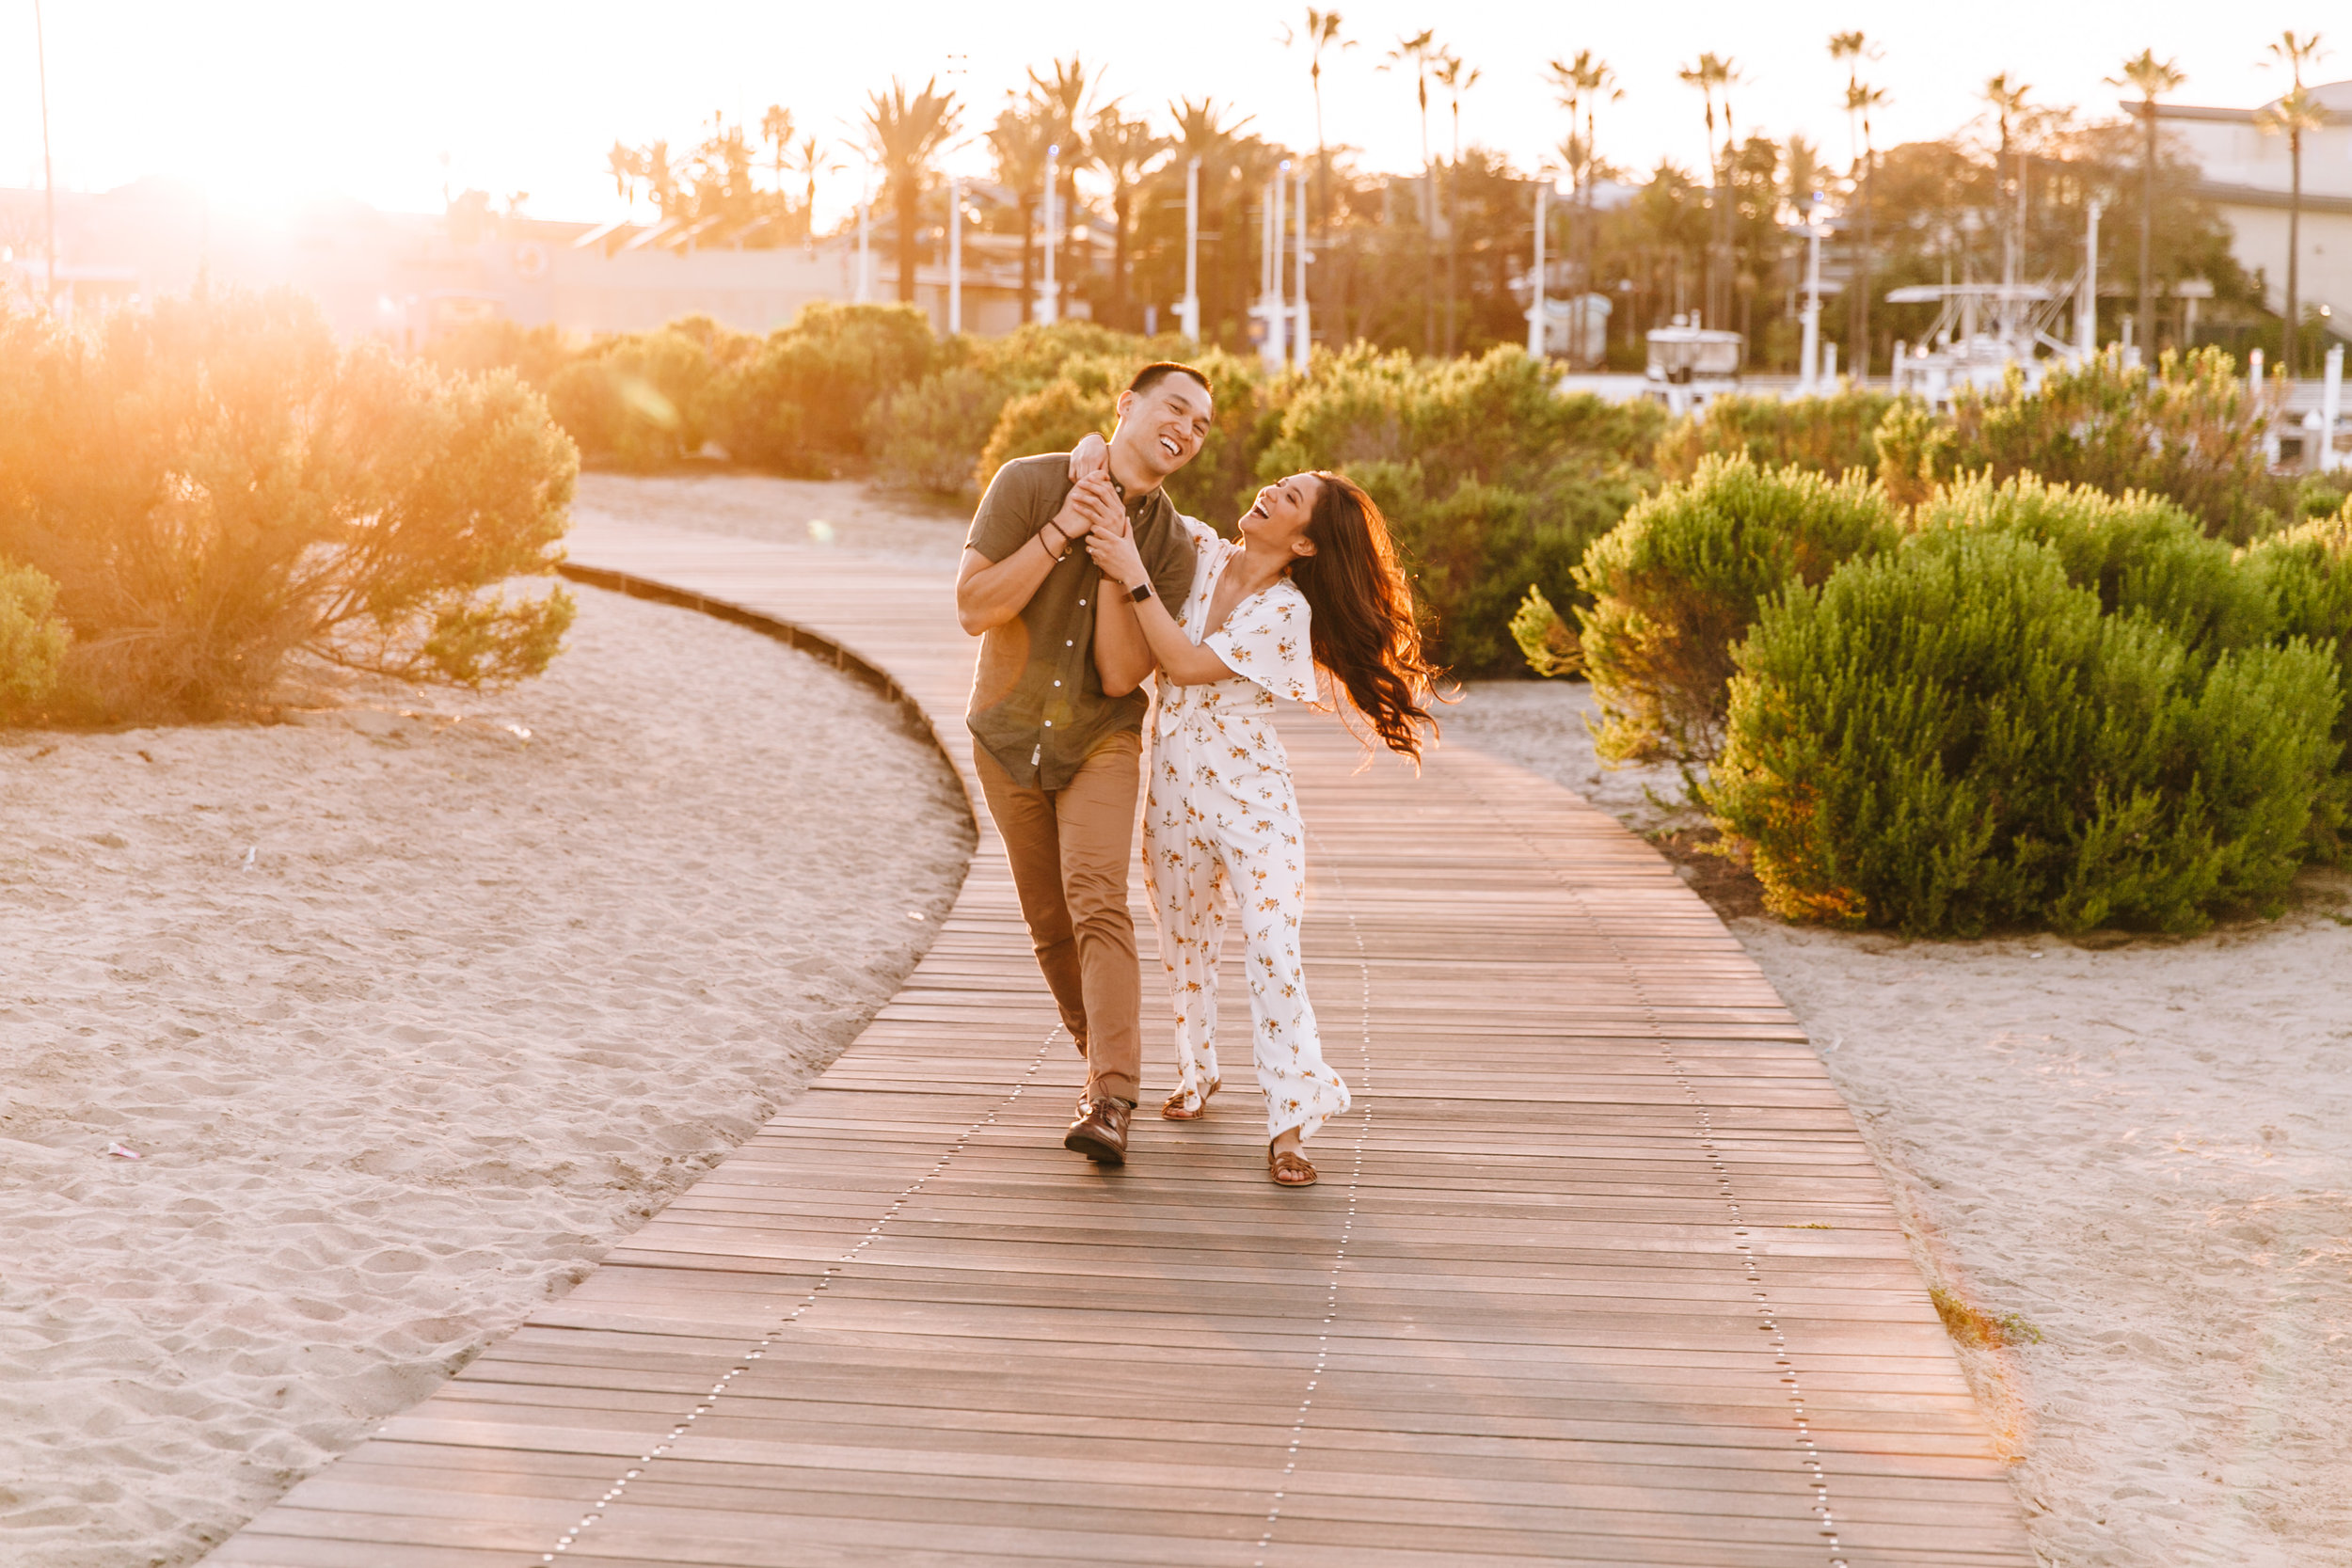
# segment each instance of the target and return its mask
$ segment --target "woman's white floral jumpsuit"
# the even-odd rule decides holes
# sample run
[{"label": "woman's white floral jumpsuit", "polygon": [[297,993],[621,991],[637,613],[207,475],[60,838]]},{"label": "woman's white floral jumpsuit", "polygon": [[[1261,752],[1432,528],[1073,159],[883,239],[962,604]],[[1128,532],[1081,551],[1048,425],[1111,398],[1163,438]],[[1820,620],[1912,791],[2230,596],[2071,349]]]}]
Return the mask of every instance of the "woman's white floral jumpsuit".
[{"label": "woman's white floral jumpsuit", "polygon": [[1226,923],[1225,894],[1229,886],[1239,909],[1246,942],[1256,1070],[1267,1101],[1269,1140],[1293,1127],[1307,1138],[1351,1102],[1347,1086],[1326,1063],[1304,980],[1300,941],[1305,896],[1304,832],[1286,754],[1270,721],[1277,695],[1310,704],[1318,696],[1305,595],[1286,578],[1235,605],[1217,632],[1202,637],[1214,587],[1241,547],[1188,516],[1181,520],[1199,551],[1192,584],[1179,619],[1188,638],[1216,653],[1236,675],[1209,685],[1159,684],[1145,817],[1146,873],[1176,1017],[1182,1104],[1197,1111],[1208,1084],[1216,1081],[1217,976]]}]

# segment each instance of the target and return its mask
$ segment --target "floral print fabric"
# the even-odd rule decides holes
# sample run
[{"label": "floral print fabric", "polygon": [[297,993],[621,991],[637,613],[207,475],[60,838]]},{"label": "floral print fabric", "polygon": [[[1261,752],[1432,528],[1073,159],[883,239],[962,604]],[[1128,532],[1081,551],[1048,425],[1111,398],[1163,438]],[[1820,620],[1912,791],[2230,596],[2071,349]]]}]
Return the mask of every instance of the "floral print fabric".
[{"label": "floral print fabric", "polygon": [[1238,909],[1246,940],[1254,1064],[1267,1107],[1269,1139],[1295,1126],[1307,1138],[1350,1103],[1346,1084],[1324,1062],[1315,1018],[1306,991],[1299,941],[1305,893],[1304,835],[1287,760],[1270,720],[1277,695],[1312,703],[1317,690],[1309,638],[1309,606],[1287,578],[1234,606],[1217,632],[1201,635],[1215,584],[1239,547],[1191,518],[1180,519],[1200,552],[1180,621],[1191,640],[1213,650],[1237,673],[1232,679],[1188,687],[1160,681],[1145,818],[1145,867],[1175,1015],[1181,1092],[1186,1108],[1199,1108],[1208,1083],[1217,1080],[1218,976],[1230,895]]}]

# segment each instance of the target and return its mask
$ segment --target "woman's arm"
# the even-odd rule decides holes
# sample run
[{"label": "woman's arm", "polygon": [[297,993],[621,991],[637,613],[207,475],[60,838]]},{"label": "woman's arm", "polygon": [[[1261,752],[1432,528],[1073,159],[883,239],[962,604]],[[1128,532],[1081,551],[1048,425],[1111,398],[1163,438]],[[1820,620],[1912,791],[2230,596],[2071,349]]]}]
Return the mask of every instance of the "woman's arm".
[{"label": "woman's arm", "polygon": [[[1133,589],[1152,581],[1128,531],[1111,533],[1097,528],[1085,540],[1107,585],[1120,585],[1116,600],[1105,603],[1097,618],[1098,670],[1104,622],[1120,618],[1120,611],[1136,626],[1157,667],[1176,685],[1209,684],[1232,678],[1236,673],[1214,652],[1192,642],[1155,592],[1137,603],[1131,598]],[[1104,671],[1106,690],[1109,684],[1108,671]]]},{"label": "woman's arm", "polygon": [[[1121,697],[1138,689],[1151,675],[1156,662],[1134,612],[1134,607],[1115,578],[1105,575],[1098,579],[1092,648],[1099,680],[1106,696]],[[1114,531],[1129,531],[1123,514]]]}]

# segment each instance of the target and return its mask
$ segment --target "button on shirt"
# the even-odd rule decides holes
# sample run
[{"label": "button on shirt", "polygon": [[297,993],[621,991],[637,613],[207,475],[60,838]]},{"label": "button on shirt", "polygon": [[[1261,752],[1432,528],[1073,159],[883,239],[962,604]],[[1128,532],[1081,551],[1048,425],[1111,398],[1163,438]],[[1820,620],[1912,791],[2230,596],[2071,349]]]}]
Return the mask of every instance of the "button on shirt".
[{"label": "button on shirt", "polygon": [[[1149,700],[1141,690],[1116,698],[1104,693],[1091,654],[1094,621],[1105,586],[1082,541],[1073,541],[1015,619],[983,635],[966,721],[974,736],[1016,784],[1054,791],[1066,786],[1093,749],[1120,729],[1138,733]],[[1021,548],[1058,513],[1072,489],[1066,452],[1017,459],[999,469],[975,515],[966,543],[993,563]],[[1162,489],[1122,498],[1140,556],[1164,604],[1181,603],[1192,581],[1195,552]]]}]

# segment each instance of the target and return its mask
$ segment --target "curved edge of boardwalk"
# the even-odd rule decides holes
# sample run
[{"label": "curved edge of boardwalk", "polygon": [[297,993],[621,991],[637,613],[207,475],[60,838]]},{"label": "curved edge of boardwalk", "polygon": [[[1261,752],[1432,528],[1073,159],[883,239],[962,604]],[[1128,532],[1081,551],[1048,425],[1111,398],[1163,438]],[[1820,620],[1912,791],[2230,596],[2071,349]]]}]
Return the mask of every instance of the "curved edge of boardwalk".
[{"label": "curved edge of boardwalk", "polygon": [[[1419,780],[1312,718],[1284,726],[1311,832],[1308,965],[1329,1053],[1359,1100],[1314,1145],[1322,1184],[1289,1193],[1263,1180],[1261,1121],[1245,1090],[1202,1124],[1140,1121],[1132,1164],[1105,1173],[1058,1147],[1081,1069],[1040,984],[986,812],[973,869],[933,948],[873,1025],[795,1103],[612,1253],[586,1281],[246,1527],[211,1560],[236,1568],[469,1568],[584,1560],[611,1565],[995,1564],[1060,1561],[1339,1568],[1488,1563],[1776,1568],[2025,1568],[2033,1561],[2011,1492],[1853,1121],[1787,1009],[1716,918],[1646,845],[1556,785],[1473,752],[1440,750]],[[804,630],[921,709],[970,785],[960,712],[971,661],[936,567],[834,557],[713,536],[602,527],[574,536],[583,574]],[[1172,1069],[1147,1062],[1147,1098]]]}]

